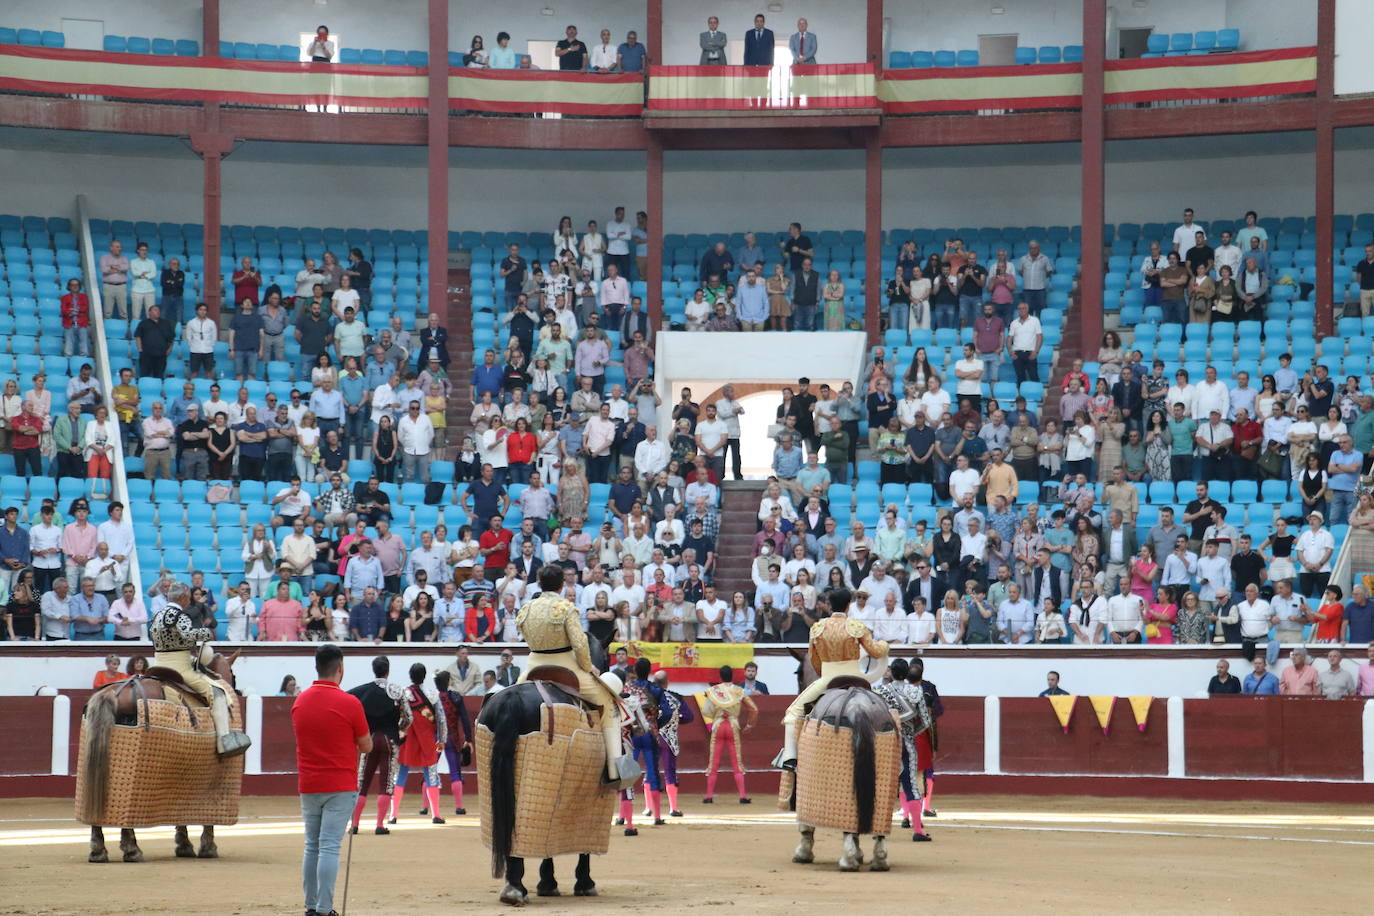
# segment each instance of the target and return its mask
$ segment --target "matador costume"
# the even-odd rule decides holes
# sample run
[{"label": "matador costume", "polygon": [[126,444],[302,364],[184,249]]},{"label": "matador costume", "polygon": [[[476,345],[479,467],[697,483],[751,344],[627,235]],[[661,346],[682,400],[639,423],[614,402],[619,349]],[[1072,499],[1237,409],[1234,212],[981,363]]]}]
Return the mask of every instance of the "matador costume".
[{"label": "matador costume", "polygon": [[713,685],[706,690],[701,708],[703,718],[709,720],[708,770],[705,800],[713,799],[715,785],[719,769],[721,751],[728,746],[731,754],[730,759],[739,798],[747,799],[745,776],[746,771],[742,761],[742,737],[745,729],[754,727],[757,717],[757,706],[738,684],[724,682]]},{"label": "matador costume", "polygon": [[[784,746],[772,763],[786,769],[795,769],[797,757],[798,723],[806,714],[808,709],[838,680],[848,679],[859,680],[872,684],[880,680],[887,666],[888,642],[874,639],[869,626],[845,614],[837,613],[814,624],[810,632],[810,662],[819,677],[802,692],[787,709],[784,718]],[[868,671],[863,670],[861,658],[865,651],[870,657]]]},{"label": "matador costume", "polygon": [[605,741],[607,764],[607,781],[619,788],[630,788],[640,776],[640,770],[632,756],[624,753],[620,697],[599,679],[592,664],[587,636],[581,625],[580,615],[574,604],[556,594],[544,593],[524,605],[517,614],[517,626],[531,652],[529,664],[516,683],[524,683],[532,670],[546,665],[568,669],[577,677],[579,698],[600,710],[601,727]]},{"label": "matador costume", "polygon": [[155,649],[153,666],[169,669],[179,674],[187,688],[199,695],[210,709],[212,721],[216,732],[218,757],[224,758],[244,754],[253,743],[244,732],[231,729],[227,685],[222,681],[207,675],[205,671],[214,654],[211,644],[213,633],[209,628],[195,628],[191,619],[178,604],[169,604],[151,620],[149,631]]},{"label": "matador costume", "polygon": [[348,691],[362,703],[372,741],[372,749],[360,759],[358,796],[352,818],[352,832],[356,833],[367,801],[369,786],[375,777],[377,788],[376,833],[385,834],[389,832],[385,825],[390,809],[398,767],[400,736],[411,726],[411,713],[405,689],[382,676]]}]

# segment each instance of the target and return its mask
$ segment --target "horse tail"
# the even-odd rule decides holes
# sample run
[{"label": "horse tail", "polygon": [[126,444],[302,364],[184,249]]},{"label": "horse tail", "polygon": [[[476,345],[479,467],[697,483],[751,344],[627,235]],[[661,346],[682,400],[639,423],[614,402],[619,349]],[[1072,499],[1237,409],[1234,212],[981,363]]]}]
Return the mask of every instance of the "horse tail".
[{"label": "horse tail", "polygon": [[80,775],[84,790],[81,820],[97,825],[106,808],[109,790],[109,748],[116,711],[115,693],[111,690],[103,690],[93,695],[87,705],[82,730],[82,740],[84,744],[83,767]]},{"label": "horse tail", "polygon": [[873,723],[865,710],[848,717],[852,738],[853,764],[852,777],[858,817],[858,833],[863,834],[871,832],[873,825],[876,794],[876,765],[875,734]]},{"label": "horse tail", "polygon": [[492,821],[492,876],[498,878],[503,877],[512,846],[516,808],[515,786],[516,768],[515,752],[517,739],[524,731],[521,701],[524,690],[512,688],[494,695],[483,708],[478,721],[492,730],[492,740],[489,761],[489,772],[479,774],[479,781],[487,787]]}]

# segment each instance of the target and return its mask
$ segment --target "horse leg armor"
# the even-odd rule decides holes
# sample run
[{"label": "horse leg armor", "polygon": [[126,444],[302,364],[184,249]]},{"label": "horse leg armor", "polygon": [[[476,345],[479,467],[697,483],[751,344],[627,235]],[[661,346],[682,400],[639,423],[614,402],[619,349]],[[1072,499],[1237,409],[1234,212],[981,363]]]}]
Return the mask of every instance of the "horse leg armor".
[{"label": "horse leg armor", "polygon": [[575,873],[576,882],[574,888],[574,896],[597,896],[598,894],[595,883],[591,877],[590,866],[590,854],[582,853],[578,857]]},{"label": "horse leg armor", "polygon": [[815,827],[803,824],[798,824],[801,839],[794,852],[792,862],[800,864],[811,864],[814,860],[814,845]]},{"label": "horse leg armor", "polygon": [[890,866],[888,856],[887,842],[885,836],[875,836],[873,848],[873,858],[869,868],[870,871],[881,872],[890,871]]},{"label": "horse leg armor", "polygon": [[863,862],[863,856],[858,841],[858,835],[853,833],[844,833],[842,845],[842,854],[838,861],[839,871],[850,872],[858,871]]},{"label": "horse leg armor", "polygon": [[218,858],[218,851],[215,839],[213,825],[205,825],[203,828],[197,853],[197,858],[207,859]]},{"label": "horse leg armor", "polygon": [[561,896],[555,875],[554,862],[552,858],[544,858],[540,864],[540,879],[536,888],[536,895],[542,897],[552,897]]}]

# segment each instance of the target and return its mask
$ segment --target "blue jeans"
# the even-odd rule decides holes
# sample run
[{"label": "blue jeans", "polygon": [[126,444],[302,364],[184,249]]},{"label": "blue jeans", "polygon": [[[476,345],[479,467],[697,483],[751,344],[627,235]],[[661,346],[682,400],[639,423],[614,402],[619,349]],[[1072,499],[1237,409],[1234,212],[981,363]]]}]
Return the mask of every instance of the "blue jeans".
[{"label": "blue jeans", "polygon": [[1177,300],[1162,300],[1163,323],[1169,323],[1183,325],[1186,332],[1187,317],[1186,312],[1186,304],[1183,299]]},{"label": "blue jeans", "polygon": [[257,349],[245,351],[241,350],[233,351],[232,356],[234,364],[235,376],[247,379],[256,378],[258,356]]},{"label": "blue jeans", "polygon": [[174,324],[178,324],[182,323],[183,319],[184,296],[179,296],[163,295],[161,303],[161,310],[162,316]]},{"label": "blue jeans", "polygon": [[793,310],[793,330],[802,331],[811,331],[815,329],[817,310],[817,305],[803,305],[794,303]]},{"label": "blue jeans", "polygon": [[1021,299],[1027,303],[1032,314],[1038,317],[1046,306],[1046,292],[1043,288],[1038,290],[1032,289],[1023,289],[1021,292]]},{"label": "blue jeans", "polygon": [[1350,512],[1356,507],[1356,493],[1352,490],[1341,490],[1331,489],[1328,505],[1329,513],[1327,520],[1328,525],[1348,524]]},{"label": "blue jeans", "polygon": [[891,303],[888,309],[888,325],[890,330],[907,330],[909,326],[910,307],[908,303]]},{"label": "blue jeans", "polygon": [[999,379],[999,369],[1001,358],[1001,351],[989,354],[978,354],[979,358],[983,364],[984,368],[984,380],[995,384]]},{"label": "blue jeans", "polygon": [[934,329],[949,328],[958,329],[956,305],[952,304],[938,304],[933,307],[933,325]]},{"label": "blue jeans", "polygon": [[64,329],[63,355],[67,357],[76,356],[87,357],[91,356],[90,339],[90,327],[74,327]]},{"label": "blue jeans", "polygon": [[961,324],[972,327],[981,311],[981,296],[959,295],[959,315]]},{"label": "blue jeans", "polygon": [[344,445],[352,450],[353,457],[362,458],[366,448],[370,447],[370,435],[368,431],[368,420],[369,414],[367,409],[364,405],[355,413],[345,413],[345,432]]},{"label": "blue jeans", "polygon": [[308,354],[302,353],[295,377],[295,382],[309,384],[311,377],[311,372],[318,360],[319,354]]},{"label": "blue jeans", "polygon": [[330,793],[308,793],[300,796],[302,817],[305,829],[305,844],[302,865],[305,908],[328,914],[333,908],[334,889],[338,872],[342,842],[357,796],[355,791]]}]

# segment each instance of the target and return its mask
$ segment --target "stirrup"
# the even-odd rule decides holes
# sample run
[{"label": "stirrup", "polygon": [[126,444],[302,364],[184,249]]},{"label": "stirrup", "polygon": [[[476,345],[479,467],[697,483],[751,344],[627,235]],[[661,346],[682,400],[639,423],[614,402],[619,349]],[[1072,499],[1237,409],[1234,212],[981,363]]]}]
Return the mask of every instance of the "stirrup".
[{"label": "stirrup", "polygon": [[243,755],[252,745],[251,739],[242,731],[233,730],[226,733],[218,738],[217,745],[217,756],[222,759]]}]

